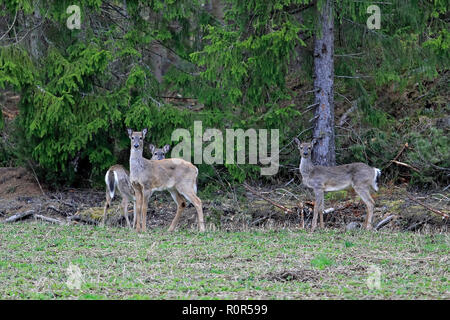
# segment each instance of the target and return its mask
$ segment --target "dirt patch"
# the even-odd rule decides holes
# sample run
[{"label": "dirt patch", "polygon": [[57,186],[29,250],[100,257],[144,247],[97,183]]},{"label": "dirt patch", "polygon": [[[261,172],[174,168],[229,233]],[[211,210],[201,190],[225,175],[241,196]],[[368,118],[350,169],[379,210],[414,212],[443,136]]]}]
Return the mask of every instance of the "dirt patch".
[{"label": "dirt patch", "polygon": [[276,281],[285,282],[289,281],[306,282],[316,282],[320,280],[318,273],[318,271],[310,270],[285,270],[280,272],[271,272],[264,278],[271,281]]},{"label": "dirt patch", "polygon": [[24,168],[20,167],[18,168],[4,167],[0,167],[0,198],[5,199],[16,198],[22,196],[33,197],[43,195],[33,175]]}]

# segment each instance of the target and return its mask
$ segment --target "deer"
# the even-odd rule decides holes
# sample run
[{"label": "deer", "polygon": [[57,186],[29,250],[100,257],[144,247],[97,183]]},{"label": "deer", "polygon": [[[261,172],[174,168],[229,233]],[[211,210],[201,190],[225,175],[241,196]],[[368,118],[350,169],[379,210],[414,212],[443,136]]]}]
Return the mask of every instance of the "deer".
[{"label": "deer", "polygon": [[372,220],[374,205],[375,203],[370,193],[371,189],[378,191],[377,180],[381,174],[381,170],[360,162],[328,167],[326,166],[314,165],[311,159],[311,151],[318,140],[314,139],[310,142],[301,143],[297,138],[293,138],[301,154],[301,161],[299,167],[302,177],[303,183],[314,191],[315,197],[315,201],[313,217],[311,228],[312,233],[316,229],[318,216],[320,213],[320,228],[324,228],[323,216],[324,204],[324,191],[337,191],[345,189],[351,186],[357,194],[361,197],[367,208],[367,214],[364,225],[365,229],[370,230],[372,226]]},{"label": "deer", "polygon": [[185,199],[193,204],[197,212],[198,224],[200,232],[205,232],[205,226],[201,199],[197,195],[197,184],[198,168],[191,163],[185,160],[176,158],[172,158],[160,160],[151,160],[143,158],[143,148],[144,140],[148,132],[147,127],[141,131],[134,131],[131,129],[126,129],[131,142],[130,161],[130,181],[135,193],[136,201],[136,232],[146,232],[146,221],[148,201],[153,192],[167,190],[171,195],[177,206],[176,214],[168,230],[170,233],[174,230],[186,205]]},{"label": "deer", "polygon": [[[104,225],[107,212],[115,195],[116,187],[118,190],[122,199],[121,205],[128,227],[132,228],[129,221],[127,208],[130,201],[133,202],[133,229],[136,223],[135,199],[134,190],[131,185],[129,177],[129,171],[125,169],[122,165],[117,164],[110,167],[106,173],[105,177],[106,189],[106,202],[104,208],[102,223]],[[156,148],[153,144],[149,144],[149,149],[152,156],[151,160],[163,160],[170,149],[170,145],[166,145],[162,148]]]},{"label": "deer", "polygon": [[150,154],[152,155],[151,160],[160,160],[165,159],[165,155],[169,152],[170,148],[170,145],[166,144],[163,148],[157,148],[152,144],[149,145]]}]

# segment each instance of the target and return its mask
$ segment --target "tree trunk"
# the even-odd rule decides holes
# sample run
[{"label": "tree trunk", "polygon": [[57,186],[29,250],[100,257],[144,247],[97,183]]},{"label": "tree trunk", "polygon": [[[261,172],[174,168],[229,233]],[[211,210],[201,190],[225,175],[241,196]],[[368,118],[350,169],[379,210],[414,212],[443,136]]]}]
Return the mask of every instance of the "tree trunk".
[{"label": "tree trunk", "polygon": [[335,166],[335,145],[334,122],[334,31],[333,0],[326,0],[319,13],[319,29],[315,39],[314,50],[314,66],[315,78],[314,82],[315,96],[315,103],[318,103],[315,113],[315,126],[313,135],[319,141],[315,145],[313,151],[313,161],[316,165]]},{"label": "tree trunk", "polygon": [[40,0],[35,0],[33,3],[34,7],[34,11],[31,19],[31,26],[26,26],[30,28],[35,28],[30,33],[29,39],[28,41],[30,50],[29,51],[34,60],[39,60],[43,56],[45,47],[44,48],[42,33],[43,33],[42,26],[35,27],[42,23],[42,17],[39,10],[41,2]]}]

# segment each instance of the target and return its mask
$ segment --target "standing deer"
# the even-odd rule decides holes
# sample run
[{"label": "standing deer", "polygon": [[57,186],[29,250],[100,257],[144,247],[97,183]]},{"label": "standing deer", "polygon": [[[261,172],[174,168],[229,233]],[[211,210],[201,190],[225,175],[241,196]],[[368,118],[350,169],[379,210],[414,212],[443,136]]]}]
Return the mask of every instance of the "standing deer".
[{"label": "standing deer", "polygon": [[296,138],[294,138],[301,155],[300,170],[304,184],[308,187],[313,189],[315,196],[315,203],[311,231],[314,231],[317,225],[317,217],[320,212],[320,228],[324,227],[323,219],[324,201],[324,191],[336,191],[344,189],[351,186],[364,202],[367,207],[367,214],[364,226],[367,229],[371,229],[372,215],[373,217],[374,201],[369,193],[371,188],[378,192],[377,179],[381,174],[380,170],[360,162],[331,167],[321,166],[315,166],[311,160],[311,149],[317,141],[315,138],[311,143],[302,143]]},{"label": "standing deer", "polygon": [[[106,189],[106,200],[102,222],[104,225],[108,207],[110,207],[112,199],[114,198],[116,187],[122,197],[122,201],[121,205],[123,209],[123,214],[125,217],[128,227],[131,227],[128,216],[127,210],[129,201],[133,201],[133,227],[135,227],[136,221],[136,214],[134,201],[135,201],[134,191],[129,178],[129,172],[121,165],[113,165],[108,170],[105,176]],[[152,156],[151,160],[161,160],[165,158],[165,154],[170,150],[170,146],[166,145],[162,148],[156,148],[152,143],[149,147]]]},{"label": "standing deer", "polygon": [[136,230],[143,233],[146,229],[146,220],[148,201],[154,191],[168,190],[177,205],[177,209],[176,214],[168,230],[173,231],[177,224],[182,212],[186,206],[184,199],[185,198],[193,204],[197,212],[199,229],[201,232],[205,231],[202,206],[202,201],[196,196],[197,188],[197,181],[198,169],[193,164],[182,159],[175,158],[159,160],[150,160],[143,158],[143,145],[147,130],[146,128],[141,132],[135,132],[128,128],[128,134],[131,141],[130,162],[130,178],[131,184],[135,192],[136,202]]}]

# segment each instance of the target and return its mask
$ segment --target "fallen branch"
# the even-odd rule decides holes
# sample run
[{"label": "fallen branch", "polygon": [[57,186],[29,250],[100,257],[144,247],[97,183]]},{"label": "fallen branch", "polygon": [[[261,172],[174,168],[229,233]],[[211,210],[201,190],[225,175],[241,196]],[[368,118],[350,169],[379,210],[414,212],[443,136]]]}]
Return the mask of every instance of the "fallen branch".
[{"label": "fallen branch", "polygon": [[37,220],[38,219],[48,222],[62,225],[63,223],[64,225],[64,222],[57,219],[52,218],[48,217],[42,215],[34,214],[34,216]]},{"label": "fallen branch", "polygon": [[378,231],[380,229],[389,223],[394,217],[394,215],[391,215],[381,221],[375,226],[374,230]]},{"label": "fallen branch", "polygon": [[442,216],[444,220],[444,218],[448,219],[449,217],[449,215],[448,214],[438,210],[430,207],[419,201],[415,199],[408,194],[406,192],[407,197],[411,200],[422,206],[430,211],[431,211],[437,214]]},{"label": "fallen branch", "polygon": [[420,173],[420,170],[406,163],[401,162],[394,160],[391,161],[391,162],[399,165],[407,167],[419,173]]},{"label": "fallen branch", "polygon": [[252,225],[256,225],[261,222],[265,220],[266,220],[270,219],[273,215],[273,212],[271,212],[268,216],[264,216],[260,218],[257,219],[250,224]]},{"label": "fallen branch", "polygon": [[3,223],[8,223],[17,221],[22,219],[27,218],[33,215],[34,215],[34,210],[29,210],[24,212],[16,214],[4,220]]},{"label": "fallen branch", "polygon": [[61,215],[65,215],[66,214],[62,214],[64,213],[52,205],[48,205],[50,206],[47,206],[47,211],[50,209]]},{"label": "fallen branch", "polygon": [[409,231],[416,231],[418,228],[426,223],[431,220],[431,218],[427,218],[427,219],[420,221],[409,226],[406,230]]},{"label": "fallen branch", "polygon": [[389,167],[393,162],[397,161],[397,160],[403,152],[405,149],[409,147],[408,143],[406,142],[401,149],[394,158],[394,159],[389,162],[389,163],[384,169]]},{"label": "fallen branch", "polygon": [[282,210],[286,213],[294,214],[297,212],[293,210],[292,210],[269,199],[263,196],[259,193],[251,188],[251,187],[244,183],[243,186],[249,191],[255,195],[268,202]]},{"label": "fallen branch", "polygon": [[79,215],[74,215],[76,216],[71,216],[66,219],[71,222],[73,221],[80,222],[93,225],[97,225],[98,223],[97,221],[84,217],[83,217]]}]

